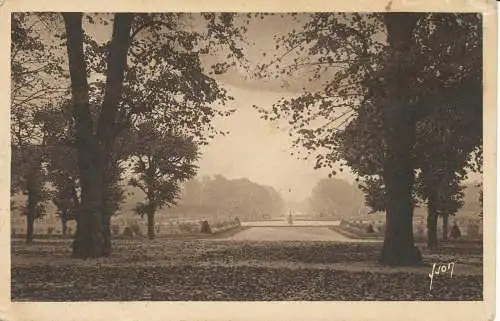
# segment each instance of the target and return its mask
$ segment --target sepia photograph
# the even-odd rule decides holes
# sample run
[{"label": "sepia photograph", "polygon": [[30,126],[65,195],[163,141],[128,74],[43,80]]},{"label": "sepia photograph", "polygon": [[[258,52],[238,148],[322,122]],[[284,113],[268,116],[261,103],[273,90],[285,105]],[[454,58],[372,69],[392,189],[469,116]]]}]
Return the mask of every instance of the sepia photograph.
[{"label": "sepia photograph", "polygon": [[485,246],[495,247],[494,236],[483,220],[495,223],[496,208],[483,206],[484,158],[496,151],[483,148],[486,112],[491,110],[496,124],[496,105],[485,99],[485,14],[481,10],[464,12],[392,11],[390,1],[383,11],[180,11],[10,11],[10,160],[10,230],[10,298],[11,302],[200,301],[240,302],[313,301],[436,301],[483,302],[485,298]]}]

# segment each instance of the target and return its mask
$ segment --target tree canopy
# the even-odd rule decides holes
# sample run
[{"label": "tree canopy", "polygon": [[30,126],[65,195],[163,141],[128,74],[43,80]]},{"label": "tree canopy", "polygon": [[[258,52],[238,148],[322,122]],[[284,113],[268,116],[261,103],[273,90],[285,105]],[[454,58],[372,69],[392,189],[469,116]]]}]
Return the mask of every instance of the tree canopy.
[{"label": "tree canopy", "polygon": [[[432,162],[442,169],[447,166],[449,171],[459,171],[470,164],[472,152],[481,150],[482,74],[481,18],[479,14],[407,13],[318,13],[312,15],[302,30],[294,31],[277,39],[277,47],[285,48],[282,54],[275,55],[271,61],[260,66],[258,76],[265,77],[276,72],[290,75],[308,72],[311,76],[310,80],[320,84],[314,91],[308,90],[294,98],[280,100],[269,109],[259,108],[264,118],[273,121],[284,118],[289,122],[291,134],[295,136],[295,145],[306,148],[308,157],[315,157],[317,167],[349,166],[356,174],[366,180],[364,191],[369,193],[368,202],[377,210],[386,209],[388,222],[381,261],[390,264],[412,264],[420,262],[420,257],[413,245],[412,228],[412,210],[415,202],[414,171],[425,166],[425,148],[438,148],[441,154],[434,152]],[[446,138],[454,135],[455,143],[426,140],[425,134]],[[446,133],[439,132],[440,128],[445,128],[449,121],[456,127]],[[438,163],[444,157],[456,163],[452,169],[450,164]],[[467,135],[465,128],[474,132],[462,141],[456,138]],[[448,153],[440,151],[446,146]]]},{"label": "tree canopy", "polygon": [[177,135],[172,132],[160,132],[154,122],[144,122],[133,132],[128,143],[131,145],[128,161],[131,166],[131,176],[129,184],[142,190],[146,196],[146,200],[137,204],[136,211],[141,216],[148,216],[148,234],[150,238],[154,238],[154,216],[157,211],[165,206],[175,205],[181,189],[181,184],[196,175],[197,166],[193,163],[198,159],[198,149],[196,144],[189,138]]}]

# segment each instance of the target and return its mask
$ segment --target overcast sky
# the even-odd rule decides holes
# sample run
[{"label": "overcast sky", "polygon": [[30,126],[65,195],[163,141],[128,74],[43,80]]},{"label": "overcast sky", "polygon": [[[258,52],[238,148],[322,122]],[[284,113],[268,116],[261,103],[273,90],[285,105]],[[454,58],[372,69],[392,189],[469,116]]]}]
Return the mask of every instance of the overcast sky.
[{"label": "overcast sky", "polygon": [[229,130],[230,134],[224,137],[218,137],[209,145],[205,149],[199,163],[200,169],[200,175],[208,175],[221,174],[229,178],[237,178],[246,177],[255,182],[275,187],[288,200],[301,200],[309,195],[316,182],[328,175],[328,170],[313,170],[314,162],[310,161],[299,160],[290,155],[291,147],[291,139],[287,132],[282,129],[277,129],[275,125],[267,121],[260,119],[258,113],[251,107],[254,103],[263,106],[270,105],[284,95],[282,93],[260,90],[253,90],[226,85],[235,99],[231,104],[237,111],[229,118],[218,120],[216,124],[220,129]]},{"label": "overcast sky", "polygon": [[[275,187],[286,200],[299,201],[309,196],[313,187],[320,179],[328,177],[329,170],[314,170],[314,161],[304,161],[290,155],[292,142],[292,138],[285,129],[277,129],[276,125],[259,118],[257,111],[251,106],[269,107],[282,97],[291,97],[301,93],[304,87],[309,88],[314,85],[300,77],[273,80],[249,79],[244,71],[235,68],[216,78],[236,100],[230,102],[230,108],[235,108],[236,112],[231,117],[215,121],[218,127],[231,133],[226,137],[218,137],[206,147],[199,163],[201,175],[221,174],[230,178],[246,177],[255,182]],[[277,15],[255,20],[249,24],[246,36],[250,45],[244,47],[246,56],[252,66],[276,54],[274,35],[284,35],[295,28],[299,28],[308,18],[308,14],[300,14],[294,19],[286,15],[282,17]],[[353,182],[353,177],[348,174],[338,176]],[[261,55],[265,52],[266,56]],[[283,83],[286,87],[282,88]]]}]

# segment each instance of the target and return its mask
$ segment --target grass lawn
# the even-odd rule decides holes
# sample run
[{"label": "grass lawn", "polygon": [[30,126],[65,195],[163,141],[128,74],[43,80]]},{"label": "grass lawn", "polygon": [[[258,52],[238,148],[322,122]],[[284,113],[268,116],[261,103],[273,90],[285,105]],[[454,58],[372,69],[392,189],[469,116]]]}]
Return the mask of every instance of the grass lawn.
[{"label": "grass lawn", "polygon": [[[114,251],[111,257],[92,260],[69,259],[71,240],[53,239],[39,240],[28,246],[20,239],[12,240],[12,301],[68,301],[131,300],[208,300],[214,301],[255,300],[482,300],[483,277],[482,272],[482,246],[478,243],[445,243],[440,250],[433,252],[423,251],[426,267],[391,268],[375,264],[382,243],[353,243],[286,241],[230,241],[218,239],[188,239],[180,240],[164,238],[151,241],[143,239],[128,240],[122,239],[114,240]],[[456,262],[454,277],[440,276],[434,277],[432,293],[429,289],[429,275],[433,262]]]}]

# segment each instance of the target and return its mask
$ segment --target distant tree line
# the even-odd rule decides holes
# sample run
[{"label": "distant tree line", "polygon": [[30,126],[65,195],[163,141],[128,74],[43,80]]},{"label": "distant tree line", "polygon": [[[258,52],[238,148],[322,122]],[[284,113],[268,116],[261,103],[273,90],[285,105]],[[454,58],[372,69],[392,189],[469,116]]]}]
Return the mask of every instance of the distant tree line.
[{"label": "distant tree line", "polygon": [[[383,213],[383,210],[373,205],[370,193],[366,194],[362,192],[366,185],[360,184],[351,184],[345,180],[333,177],[320,180],[312,190],[311,195],[306,200],[309,214],[314,216],[323,218],[332,217],[350,219],[360,218],[358,217],[369,218],[370,214]],[[454,204],[447,207],[443,205],[443,209],[448,208],[448,215],[454,215],[461,210],[463,214],[462,218],[467,219],[474,218],[479,219],[478,214],[482,212],[480,198],[481,189],[478,182],[472,182],[460,185],[461,194],[459,200],[453,199],[442,200]],[[447,240],[449,232],[447,223],[443,217],[443,240]],[[423,199],[417,198],[415,206],[425,209],[427,202]]]},{"label": "distant tree line", "polygon": [[182,212],[183,216],[193,216],[229,218],[237,217],[242,221],[259,220],[283,214],[284,210],[284,202],[281,196],[273,187],[260,185],[247,179],[228,179],[221,175],[216,175],[212,177],[205,176],[200,179],[193,179],[186,182],[183,189],[181,197],[176,208],[172,208],[177,212]]},{"label": "distant tree line", "polygon": [[311,195],[308,199],[309,210],[311,214],[317,217],[329,217],[346,218],[359,216],[361,214],[366,214],[364,196],[358,187],[344,180],[337,178],[326,178],[319,181],[313,189]]}]

